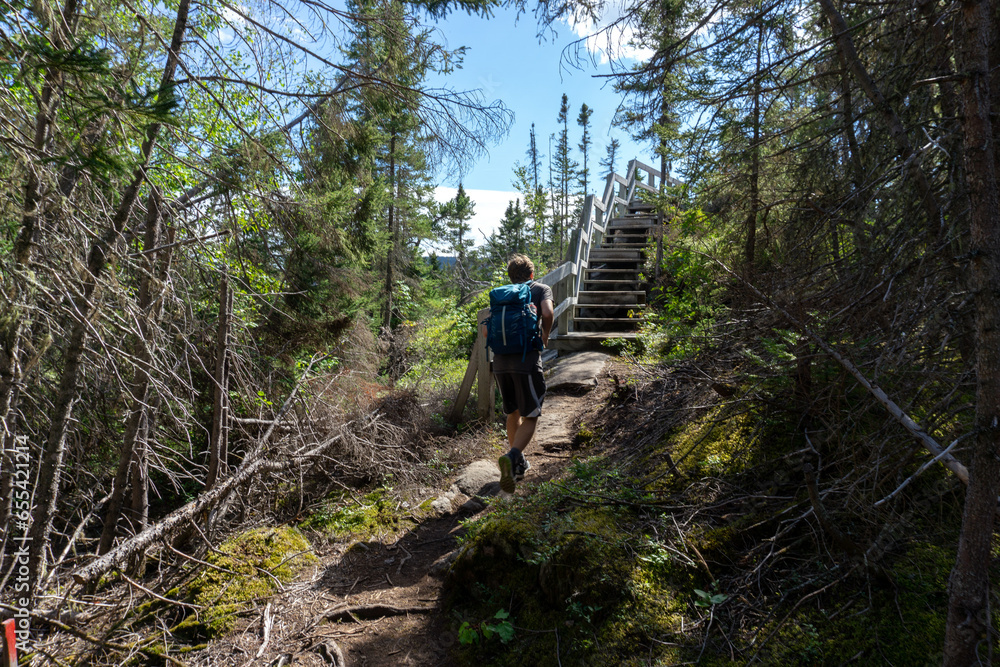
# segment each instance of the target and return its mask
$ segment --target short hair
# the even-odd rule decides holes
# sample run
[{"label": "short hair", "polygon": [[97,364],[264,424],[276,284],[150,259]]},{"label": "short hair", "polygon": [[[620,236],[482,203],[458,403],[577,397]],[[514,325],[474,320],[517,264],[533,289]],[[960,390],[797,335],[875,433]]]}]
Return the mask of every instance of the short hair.
[{"label": "short hair", "polygon": [[522,283],[531,279],[534,272],[534,266],[532,262],[526,255],[520,254],[513,254],[510,259],[507,268],[507,272],[510,280],[514,283]]}]

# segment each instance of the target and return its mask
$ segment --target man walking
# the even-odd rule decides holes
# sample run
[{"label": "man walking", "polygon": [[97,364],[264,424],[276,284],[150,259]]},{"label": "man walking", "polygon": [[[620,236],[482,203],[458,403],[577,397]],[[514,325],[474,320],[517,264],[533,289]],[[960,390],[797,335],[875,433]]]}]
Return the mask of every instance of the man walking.
[{"label": "man walking", "polygon": [[[530,466],[523,454],[533,436],[544,398],[546,386],[543,378],[540,351],[531,347],[525,353],[495,354],[493,362],[493,372],[502,396],[503,410],[506,416],[506,428],[510,451],[498,459],[501,476],[500,485],[503,491],[511,494]],[[533,282],[534,268],[532,261],[526,255],[516,254],[510,258],[507,269],[509,279],[516,284],[530,282],[531,305],[540,320],[540,334],[543,349],[547,344],[554,317],[552,289],[547,285]]]}]

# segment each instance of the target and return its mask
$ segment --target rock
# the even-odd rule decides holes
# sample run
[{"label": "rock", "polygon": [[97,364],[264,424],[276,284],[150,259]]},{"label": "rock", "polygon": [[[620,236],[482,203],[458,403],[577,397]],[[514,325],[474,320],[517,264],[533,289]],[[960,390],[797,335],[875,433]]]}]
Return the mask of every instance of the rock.
[{"label": "rock", "polygon": [[459,491],[469,496],[483,495],[482,490],[490,484],[499,482],[500,475],[496,460],[479,460],[471,463],[460,471],[455,483]]},{"label": "rock", "polygon": [[[557,450],[573,446],[575,438],[574,418],[584,405],[584,399],[576,396],[567,396],[555,395],[546,397],[542,409],[542,415],[537,424],[532,443],[542,443],[542,447],[546,450]],[[533,445],[526,451],[526,456],[530,459]]]},{"label": "rock", "polygon": [[[469,499],[460,506],[459,511],[461,514],[470,515],[480,512],[486,508],[486,504],[478,497],[474,497]],[[499,489],[499,483],[494,483],[497,489]]]},{"label": "rock", "polygon": [[319,645],[316,650],[325,663],[334,667],[347,667],[346,659],[338,645],[332,639],[328,639]]},{"label": "rock", "polygon": [[457,549],[446,554],[435,561],[430,567],[428,571],[429,576],[442,577],[449,569],[458,556],[459,550]]},{"label": "rock", "polygon": [[498,480],[493,482],[490,482],[482,487],[474,496],[478,498],[486,498],[496,496],[503,493]]},{"label": "rock", "polygon": [[449,494],[445,494],[432,501],[431,506],[435,512],[441,515],[451,513],[452,509],[452,496]]},{"label": "rock", "polygon": [[598,352],[580,352],[569,355],[556,364],[551,374],[546,381],[547,391],[586,392],[597,386],[598,382],[597,377],[603,369],[610,355]]}]

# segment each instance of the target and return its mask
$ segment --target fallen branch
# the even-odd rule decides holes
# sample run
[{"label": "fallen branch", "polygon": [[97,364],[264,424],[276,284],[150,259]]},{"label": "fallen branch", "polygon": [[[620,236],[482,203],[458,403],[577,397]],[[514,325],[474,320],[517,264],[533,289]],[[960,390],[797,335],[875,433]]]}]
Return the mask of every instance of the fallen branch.
[{"label": "fallen branch", "polygon": [[[142,552],[151,545],[172,534],[201,513],[227,497],[231,492],[254,479],[261,474],[286,470],[300,463],[303,459],[318,456],[339,440],[339,435],[328,439],[302,455],[285,457],[278,462],[265,459],[259,446],[256,451],[258,458],[246,460],[234,474],[186,505],[175,511],[160,521],[134,536],[94,561],[72,573],[74,580],[80,585],[89,585],[133,555]],[[361,428],[370,427],[375,418],[373,418]]]},{"label": "fallen branch", "polygon": [[[167,654],[152,651],[139,646],[131,645],[125,645],[100,639],[50,617],[33,611],[28,611],[29,616],[34,619],[51,627],[103,648],[108,648],[123,652],[127,654],[137,651],[154,660],[165,660],[177,667],[187,667],[186,663],[180,661]],[[23,611],[0,602],[0,608],[11,613],[23,613]]]},{"label": "fallen branch", "polygon": [[778,312],[836,361],[856,379],[890,414],[900,424],[946,467],[954,473],[964,484],[968,485],[969,476],[968,469],[948,452],[894,402],[887,395],[882,389],[868,379],[853,363],[838,352],[816,333],[763,293],[751,283],[728,267],[725,263],[707,254],[694,251],[719,265],[728,273],[739,280],[745,285],[770,308]]},{"label": "fallen branch", "polygon": [[262,643],[257,652],[254,659],[259,659],[263,654],[269,642],[271,629],[273,624],[274,615],[271,615],[271,604],[269,601],[265,608],[262,619],[263,633]]},{"label": "fallen branch", "polygon": [[329,622],[346,621],[358,622],[362,620],[374,620],[387,617],[414,614],[424,614],[433,612],[438,608],[431,606],[418,606],[400,607],[376,604],[377,605],[363,605],[335,611],[329,613],[324,617]]}]

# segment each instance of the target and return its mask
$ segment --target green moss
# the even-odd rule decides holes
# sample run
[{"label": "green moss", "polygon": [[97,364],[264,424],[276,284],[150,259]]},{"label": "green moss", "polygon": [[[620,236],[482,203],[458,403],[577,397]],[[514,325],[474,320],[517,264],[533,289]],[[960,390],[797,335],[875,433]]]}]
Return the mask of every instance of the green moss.
[{"label": "green moss", "polygon": [[669,442],[670,449],[680,455],[692,452],[678,464],[680,469],[684,474],[709,474],[716,475],[740,472],[751,460],[755,429],[754,419],[747,413],[732,416],[725,420],[722,416],[722,408],[718,408],[701,420],[689,423],[671,438]]},{"label": "green moss", "polygon": [[200,574],[187,588],[187,600],[205,608],[198,613],[190,615],[173,628],[172,632],[182,637],[209,638],[225,633],[232,628],[239,614],[245,610],[250,602],[272,595],[278,590],[278,583],[284,584],[292,580],[299,570],[317,559],[309,552],[310,544],[297,529],[289,527],[255,529],[231,538],[206,557],[206,562],[213,566]]},{"label": "green moss", "polygon": [[365,539],[397,529],[401,517],[396,512],[397,502],[383,489],[378,489],[363,497],[360,503],[350,500],[345,501],[343,496],[331,496],[309,517],[299,525],[302,529],[314,531],[331,537]]},{"label": "green moss", "polygon": [[[466,543],[449,576],[456,618],[473,624],[501,609],[511,613],[517,633],[510,643],[461,648],[463,664],[555,666],[559,664],[592,665],[626,664],[636,653],[636,641],[669,635],[679,629],[689,594],[677,592],[689,589],[695,573],[689,565],[675,560],[663,544],[641,532],[650,522],[635,513],[632,503],[637,494],[604,459],[575,460],[569,480],[537,486],[529,497],[494,502],[492,513],[468,525]],[[621,497],[622,504],[580,501],[597,494],[604,498]],[[641,664],[650,654],[643,648]]]},{"label": "green moss", "polygon": [[627,584],[627,595],[598,631],[599,653],[612,662],[606,664],[651,664],[653,658],[669,663],[681,661],[682,654],[674,647],[653,644],[653,653],[631,658],[636,646],[648,644],[650,640],[682,634],[686,604],[685,597],[678,592],[687,588],[683,581],[688,577],[680,568],[669,568],[678,576],[671,576],[662,565],[640,559],[639,566],[633,570]]},{"label": "green moss", "polygon": [[[762,664],[785,665],[837,665],[852,661],[858,664],[924,665],[934,661],[943,646],[946,617],[947,581],[954,559],[953,551],[934,544],[915,543],[892,564],[887,573],[891,581],[875,581],[856,579],[839,588],[841,592],[823,600],[820,606],[800,609],[779,628],[772,622],[761,631],[761,637],[773,635],[760,654]],[[866,591],[864,596],[851,595],[851,587]]]},{"label": "green moss", "polygon": [[589,446],[599,439],[599,433],[593,430],[584,424],[585,425],[581,425],[575,437],[575,442],[578,446],[585,447]]}]

